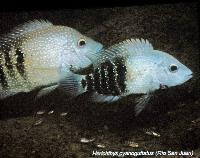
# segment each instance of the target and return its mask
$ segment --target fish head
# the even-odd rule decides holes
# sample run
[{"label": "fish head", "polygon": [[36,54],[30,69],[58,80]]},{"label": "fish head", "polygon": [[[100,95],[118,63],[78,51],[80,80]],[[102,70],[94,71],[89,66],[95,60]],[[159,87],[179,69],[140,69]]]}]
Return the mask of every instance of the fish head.
[{"label": "fish head", "polygon": [[128,90],[129,93],[146,93],[154,91],[158,89],[163,89],[169,87],[180,85],[192,78],[192,72],[190,69],[180,62],[174,57],[169,54],[159,51],[155,51],[151,52],[145,54],[133,56],[127,59],[126,62],[126,67],[127,71],[126,76],[126,83]]},{"label": "fish head", "polygon": [[155,72],[156,73],[156,77],[160,86],[160,88],[171,87],[183,84],[184,83],[190,79],[192,78],[192,71],[186,66],[176,59],[176,58],[169,54],[164,52],[155,50],[154,52],[158,57],[159,59],[157,64],[157,68]]},{"label": "fish head", "polygon": [[73,40],[72,44],[73,52],[73,58],[75,58],[74,63],[72,65],[76,66],[77,69],[81,68],[82,69],[87,67],[91,65],[96,59],[101,51],[103,47],[104,46],[100,43],[96,41],[91,38],[86,36],[75,30],[73,30],[73,36],[72,34]]},{"label": "fish head", "polygon": [[148,40],[140,39],[129,39],[111,47],[109,52],[115,56],[121,56],[124,58],[126,69],[126,82],[127,92],[130,94],[140,93],[142,94],[154,91],[161,88],[165,88],[180,85],[192,78],[192,71],[187,67],[170,54],[154,49],[152,45]]}]

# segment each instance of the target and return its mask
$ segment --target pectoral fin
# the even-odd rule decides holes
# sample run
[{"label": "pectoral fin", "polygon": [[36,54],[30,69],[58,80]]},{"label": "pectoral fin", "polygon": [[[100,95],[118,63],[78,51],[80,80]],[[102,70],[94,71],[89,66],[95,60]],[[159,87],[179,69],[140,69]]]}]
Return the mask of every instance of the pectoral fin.
[{"label": "pectoral fin", "polygon": [[46,87],[40,90],[37,94],[36,98],[39,98],[48,94],[55,90],[58,86],[57,84],[49,87]]},{"label": "pectoral fin", "polygon": [[7,91],[3,91],[1,92],[0,93],[0,99],[4,99],[8,97],[16,95],[16,94],[20,92],[13,92]]},{"label": "pectoral fin", "polygon": [[85,92],[86,91],[85,87],[82,86],[82,81],[84,78],[84,76],[77,74],[76,74],[71,71],[67,72],[69,73],[64,74],[62,78],[59,82],[60,88],[68,95],[72,97],[75,97]]},{"label": "pectoral fin", "polygon": [[114,102],[120,99],[120,97],[118,96],[107,95],[99,94],[96,92],[95,92],[90,96],[89,100],[93,102],[102,103],[109,103]]},{"label": "pectoral fin", "polygon": [[150,99],[152,95],[148,94],[144,95],[143,96],[138,98],[135,100],[136,104],[135,109],[135,116],[138,116],[142,111],[143,110],[144,110],[146,106],[147,106]]}]

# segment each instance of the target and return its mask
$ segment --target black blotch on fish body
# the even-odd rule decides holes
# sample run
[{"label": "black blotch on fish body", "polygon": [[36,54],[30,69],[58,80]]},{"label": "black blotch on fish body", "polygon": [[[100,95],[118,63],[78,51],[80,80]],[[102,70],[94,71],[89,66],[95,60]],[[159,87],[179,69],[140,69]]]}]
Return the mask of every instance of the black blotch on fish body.
[{"label": "black blotch on fish body", "polygon": [[101,65],[100,72],[101,76],[100,74],[101,78],[101,82],[100,86],[101,88],[101,92],[104,94],[109,94],[109,92],[107,86],[106,80],[107,80],[106,72],[104,71],[107,71],[107,67],[106,63],[102,63]]},{"label": "black blotch on fish body", "polygon": [[5,61],[5,65],[7,68],[10,75],[11,76],[15,75],[14,74],[13,68],[13,64],[12,64],[9,52],[11,51],[10,47],[6,47],[2,48],[4,49],[4,55]]},{"label": "black blotch on fish body", "polygon": [[92,91],[93,89],[94,82],[92,77],[89,75],[86,76],[87,87],[87,91]]},{"label": "black blotch on fish body", "polygon": [[120,93],[119,88],[118,90],[116,79],[115,81],[116,77],[116,74],[117,76],[115,69],[114,71],[115,64],[109,61],[106,61],[107,65],[107,69],[108,75],[107,74],[108,80],[108,86],[111,94],[114,95],[119,95]]},{"label": "black blotch on fish body", "polygon": [[[104,72],[102,73],[103,77],[102,81],[103,85],[103,91],[104,89],[103,93],[106,94],[118,95],[119,93],[119,92],[116,85],[115,79],[115,75],[116,75],[114,71],[114,66],[113,64],[115,63],[110,63],[112,62],[108,60],[104,62],[102,66],[102,69],[100,69]],[[105,71],[107,72],[105,75]]]},{"label": "black blotch on fish body", "polygon": [[87,83],[85,79],[82,79],[81,82],[82,87],[85,88],[87,85]]},{"label": "black blotch on fish body", "polygon": [[93,73],[86,75],[86,76],[85,80],[82,80],[81,83],[84,89],[87,85],[87,91],[91,91],[95,90],[97,93],[101,94],[112,95],[116,96],[123,92],[125,92],[126,87],[125,83],[126,79],[126,68],[124,64],[123,60],[117,59],[113,62],[109,61],[110,60],[103,62],[105,63],[100,64],[100,66],[93,71]]},{"label": "black blotch on fish body", "polygon": [[95,69],[95,70],[93,74],[94,78],[94,87],[96,91],[100,94],[102,93],[100,83],[101,79],[100,78],[100,69],[99,68]]},{"label": "black blotch on fish body", "polygon": [[16,66],[17,70],[20,74],[21,76],[25,77],[25,71],[24,62],[24,58],[23,54],[19,48],[17,48],[16,51],[16,62],[17,60]]},{"label": "black blotch on fish body", "polygon": [[117,66],[116,70],[118,75],[117,76],[117,82],[120,88],[121,92],[125,92],[126,88],[125,79],[126,81],[126,70],[127,72],[126,67],[124,64],[123,59],[116,59],[115,62],[116,68]]},{"label": "black blotch on fish body", "polygon": [[3,70],[3,67],[0,63],[0,82],[3,88],[4,88],[8,87],[8,83],[7,83],[5,74]]}]

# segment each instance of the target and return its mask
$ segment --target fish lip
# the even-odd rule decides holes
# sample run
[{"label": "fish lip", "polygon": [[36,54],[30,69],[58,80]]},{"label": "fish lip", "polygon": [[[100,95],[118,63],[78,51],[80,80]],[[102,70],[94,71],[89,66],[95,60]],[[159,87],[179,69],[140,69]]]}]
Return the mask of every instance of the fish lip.
[{"label": "fish lip", "polygon": [[167,89],[169,87],[166,85],[160,84],[160,89]]},{"label": "fish lip", "polygon": [[189,76],[188,74],[188,80],[192,78],[193,77],[193,73],[192,72]]},{"label": "fish lip", "polygon": [[97,51],[98,51],[98,52],[102,50],[104,50],[104,46],[101,44],[100,43]]},{"label": "fish lip", "polygon": [[187,75],[193,77],[193,73],[189,74],[191,75]]},{"label": "fish lip", "polygon": [[192,73],[188,75],[185,77],[184,83],[185,82],[187,82],[192,79],[193,75]]}]

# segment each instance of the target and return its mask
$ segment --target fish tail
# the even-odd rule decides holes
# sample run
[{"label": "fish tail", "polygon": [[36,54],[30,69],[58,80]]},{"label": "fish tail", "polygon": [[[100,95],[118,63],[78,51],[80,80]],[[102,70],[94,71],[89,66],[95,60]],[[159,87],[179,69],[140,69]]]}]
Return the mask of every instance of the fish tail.
[{"label": "fish tail", "polygon": [[69,71],[67,75],[63,78],[60,81],[60,85],[61,89],[63,89],[66,94],[72,97],[75,97],[85,92],[86,92],[86,84],[84,83],[85,79],[85,75],[81,75],[73,73],[74,72]]}]

